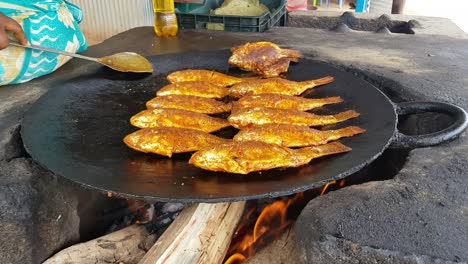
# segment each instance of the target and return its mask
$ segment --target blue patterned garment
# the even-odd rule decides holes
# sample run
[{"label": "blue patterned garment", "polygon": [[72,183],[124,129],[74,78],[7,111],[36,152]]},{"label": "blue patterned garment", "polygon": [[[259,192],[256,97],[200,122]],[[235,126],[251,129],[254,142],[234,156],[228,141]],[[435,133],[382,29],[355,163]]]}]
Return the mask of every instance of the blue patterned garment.
[{"label": "blue patterned garment", "polygon": [[[87,49],[86,41],[78,26],[82,19],[82,12],[78,7],[64,0],[7,0],[5,1],[0,1],[0,12],[1,12],[17,21],[23,28],[29,43],[33,44],[75,53],[83,51]],[[0,51],[0,85],[22,83],[52,72],[59,68],[71,58],[69,57],[52,53],[20,48],[11,46]]]}]

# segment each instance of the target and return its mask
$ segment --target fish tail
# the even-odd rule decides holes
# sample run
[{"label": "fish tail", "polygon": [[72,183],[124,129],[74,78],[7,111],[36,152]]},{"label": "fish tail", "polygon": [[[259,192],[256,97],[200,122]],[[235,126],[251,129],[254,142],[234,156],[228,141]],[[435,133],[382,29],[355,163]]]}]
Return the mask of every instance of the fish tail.
[{"label": "fish tail", "polygon": [[281,52],[282,56],[287,58],[294,62],[299,62],[297,61],[301,58],[303,58],[303,54],[300,52],[295,50],[287,49],[282,49]]},{"label": "fish tail", "polygon": [[349,110],[335,115],[334,116],[337,122],[345,121],[346,120],[357,117],[360,115],[359,113],[353,110]]},{"label": "fish tail", "polygon": [[330,104],[343,102],[343,99],[341,97],[337,96],[333,97],[331,97],[323,98],[323,100],[326,104]]},{"label": "fish tail", "polygon": [[352,136],[366,132],[366,130],[356,126],[351,126],[340,129],[334,130],[334,133],[340,136],[341,137],[348,137]]},{"label": "fish tail", "polygon": [[302,85],[303,92],[308,89],[323,85],[330,83],[334,81],[334,78],[331,76],[327,76],[319,79],[304,81],[300,82],[301,87]]},{"label": "fish tail", "polygon": [[334,81],[334,77],[330,76],[328,76],[318,79],[312,81],[314,82],[316,86],[324,85],[330,83]]},{"label": "fish tail", "polygon": [[346,146],[339,142],[333,142],[327,144],[316,146],[308,147],[300,149],[297,149],[296,152],[300,156],[309,161],[315,158],[335,154],[347,152],[352,150],[351,148]]}]

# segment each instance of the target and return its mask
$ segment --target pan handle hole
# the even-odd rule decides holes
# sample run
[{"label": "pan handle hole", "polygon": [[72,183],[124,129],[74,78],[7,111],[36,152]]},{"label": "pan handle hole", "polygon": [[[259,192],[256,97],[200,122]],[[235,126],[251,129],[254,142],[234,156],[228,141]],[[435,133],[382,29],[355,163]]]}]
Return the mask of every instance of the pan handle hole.
[{"label": "pan handle hole", "polygon": [[434,133],[444,129],[448,127],[454,123],[455,119],[449,115],[441,113],[428,112],[426,113],[412,114],[399,116],[398,129],[403,134],[412,136],[413,135],[418,135]]}]

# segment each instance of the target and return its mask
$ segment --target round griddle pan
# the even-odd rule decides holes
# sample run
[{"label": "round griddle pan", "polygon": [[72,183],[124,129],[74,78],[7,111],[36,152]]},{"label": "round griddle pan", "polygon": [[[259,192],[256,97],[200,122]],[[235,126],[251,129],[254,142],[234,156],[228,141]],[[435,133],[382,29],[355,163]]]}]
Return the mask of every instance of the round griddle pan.
[{"label": "round griddle pan", "polygon": [[[127,147],[122,141],[124,136],[137,130],[129,124],[129,118],[145,108],[145,102],[154,97],[157,90],[168,83],[164,78],[170,72],[183,69],[210,69],[238,76],[242,73],[229,67],[227,62],[230,52],[226,50],[206,52],[176,54],[150,57],[156,73],[152,75],[134,75],[116,72],[103,68],[94,73],[59,83],[54,83],[52,89],[35,103],[24,117],[21,131],[25,147],[34,160],[52,172],[85,186],[125,197],[145,199],[151,201],[210,202],[232,201],[281,196],[304,191],[347,176],[373,161],[391,144],[397,147],[417,147],[437,144],[458,136],[468,125],[465,111],[453,105],[437,103],[413,103],[396,106],[381,92],[370,84],[346,72],[341,71],[326,64],[304,59],[290,67],[287,78],[298,81],[320,78],[329,75],[335,77],[335,82],[308,91],[306,97],[342,96],[344,103],[327,106],[312,112],[319,114],[332,114],[347,110],[357,110],[362,116],[322,129],[334,129],[351,125],[360,126],[368,131],[364,134],[341,140],[342,143],[352,148],[351,152],[313,160],[309,165],[291,169],[276,170],[240,175],[205,171],[187,164],[190,154],[175,154],[172,159],[152,154],[139,153]],[[457,120],[452,126],[436,134],[410,137],[397,132],[397,113],[407,114],[427,111],[448,113]],[[216,133],[226,137],[233,136],[236,131],[232,128]]]}]

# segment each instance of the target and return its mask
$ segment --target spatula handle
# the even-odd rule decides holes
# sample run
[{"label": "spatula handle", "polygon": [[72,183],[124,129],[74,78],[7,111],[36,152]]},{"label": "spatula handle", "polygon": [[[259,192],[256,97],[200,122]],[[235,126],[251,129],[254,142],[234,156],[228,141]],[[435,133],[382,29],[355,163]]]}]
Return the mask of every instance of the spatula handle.
[{"label": "spatula handle", "polygon": [[55,53],[67,56],[79,58],[92,61],[97,62],[97,60],[98,59],[86,56],[85,56],[78,54],[73,53],[59,50],[48,48],[46,47],[33,45],[31,44],[27,46],[19,44],[18,42],[12,41],[10,39],[9,44],[9,45],[26,48],[39,50],[49,52]]}]

